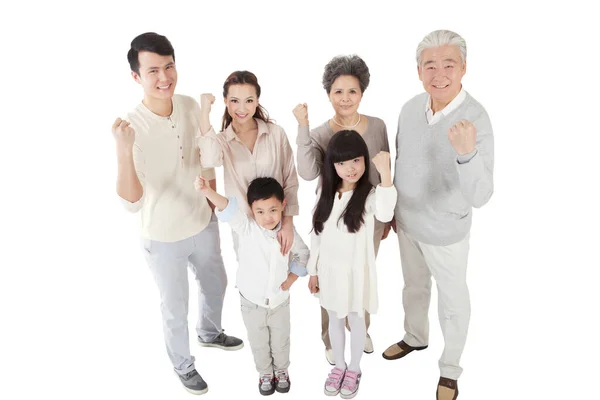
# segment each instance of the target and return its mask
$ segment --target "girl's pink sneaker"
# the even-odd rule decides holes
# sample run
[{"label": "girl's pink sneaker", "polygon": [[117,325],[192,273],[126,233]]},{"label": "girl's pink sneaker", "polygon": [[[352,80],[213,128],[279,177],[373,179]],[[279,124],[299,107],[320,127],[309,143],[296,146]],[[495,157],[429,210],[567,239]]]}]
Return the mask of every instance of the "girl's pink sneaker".
[{"label": "girl's pink sneaker", "polygon": [[336,367],[331,370],[325,383],[324,391],[325,395],[331,396],[335,396],[340,392],[346,371]]},{"label": "girl's pink sneaker", "polygon": [[340,390],[340,397],[344,399],[350,399],[356,396],[358,391],[361,377],[362,374],[360,372],[347,370]]}]

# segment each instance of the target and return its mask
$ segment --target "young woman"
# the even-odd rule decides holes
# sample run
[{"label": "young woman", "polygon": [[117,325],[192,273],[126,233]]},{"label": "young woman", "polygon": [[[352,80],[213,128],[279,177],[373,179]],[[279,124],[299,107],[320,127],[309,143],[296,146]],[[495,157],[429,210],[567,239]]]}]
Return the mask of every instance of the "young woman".
[{"label": "young woman", "polygon": [[[206,168],[224,166],[224,188],[226,197],[235,196],[247,215],[252,216],[246,200],[246,194],[250,182],[257,177],[274,177],[283,187],[287,205],[285,209],[281,229],[278,234],[278,239],[281,244],[281,250],[284,255],[290,250],[293,239],[293,216],[298,215],[298,201],[297,197],[298,181],[292,150],[283,129],[270,120],[266,111],[259,103],[261,88],[254,73],[246,71],[234,71],[226,80],[223,86],[223,95],[226,109],[222,118],[221,132],[216,134],[210,123],[209,118],[211,107],[215,99],[212,94],[202,94],[201,99],[201,108],[199,113],[201,134],[197,141],[200,151],[202,165]],[[237,236],[233,233],[234,246],[237,250]]]}]

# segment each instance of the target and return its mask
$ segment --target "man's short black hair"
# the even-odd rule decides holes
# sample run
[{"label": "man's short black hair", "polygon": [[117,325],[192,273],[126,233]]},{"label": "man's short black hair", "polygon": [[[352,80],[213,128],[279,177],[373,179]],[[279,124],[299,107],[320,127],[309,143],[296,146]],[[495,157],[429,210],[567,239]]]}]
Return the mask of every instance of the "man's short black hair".
[{"label": "man's short black hair", "polygon": [[131,70],[132,71],[138,74],[140,73],[139,68],[140,67],[139,60],[139,52],[146,51],[158,54],[162,56],[172,56],[174,61],[175,59],[174,48],[170,42],[166,37],[153,32],[148,32],[139,35],[132,40],[130,49],[128,52],[127,57]]}]

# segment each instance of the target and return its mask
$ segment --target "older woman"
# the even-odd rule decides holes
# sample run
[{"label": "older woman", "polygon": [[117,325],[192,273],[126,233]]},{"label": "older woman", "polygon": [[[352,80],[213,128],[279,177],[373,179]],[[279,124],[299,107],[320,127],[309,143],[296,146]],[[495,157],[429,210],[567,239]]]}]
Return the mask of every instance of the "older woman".
[{"label": "older woman", "polygon": [[[360,114],[358,110],[363,94],[369,84],[370,78],[369,70],[365,62],[359,57],[355,55],[334,57],[325,67],[322,82],[333,108],[334,114],[330,119],[313,129],[309,129],[307,104],[300,104],[296,106],[293,112],[299,124],[297,140],[297,160],[298,174],[304,179],[310,181],[320,176],[322,170],[324,155],[331,137],[340,130],[352,129],[358,132],[366,142],[371,159],[381,151],[389,152],[389,146],[387,130],[384,122],[380,118]],[[322,338],[326,348],[326,358],[333,366],[334,362],[329,335],[329,319],[326,311],[321,308],[322,326]],[[386,238],[391,226],[375,220],[374,245],[376,255],[381,240]],[[373,167],[370,171],[369,182],[376,187],[381,181],[379,174]],[[373,344],[368,332],[364,351],[369,354],[373,352]],[[367,312],[365,318],[367,330],[370,324],[370,318]]]}]

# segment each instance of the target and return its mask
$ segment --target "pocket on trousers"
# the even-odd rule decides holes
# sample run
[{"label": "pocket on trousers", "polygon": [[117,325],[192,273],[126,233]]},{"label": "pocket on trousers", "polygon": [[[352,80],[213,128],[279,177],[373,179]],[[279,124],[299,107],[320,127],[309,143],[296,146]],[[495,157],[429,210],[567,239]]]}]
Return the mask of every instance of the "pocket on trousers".
[{"label": "pocket on trousers", "polygon": [[259,306],[253,303],[248,300],[240,293],[240,303],[241,311],[247,313],[257,309],[258,307]]},{"label": "pocket on trousers", "polygon": [[152,249],[152,240],[144,238],[142,238],[141,241],[141,245],[142,249],[146,255],[151,255]]}]

